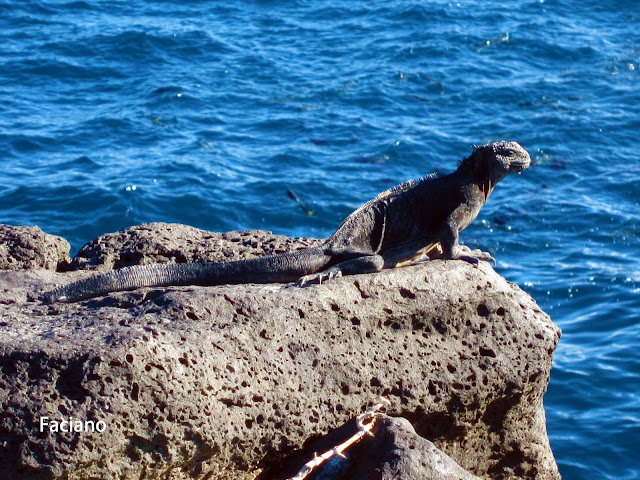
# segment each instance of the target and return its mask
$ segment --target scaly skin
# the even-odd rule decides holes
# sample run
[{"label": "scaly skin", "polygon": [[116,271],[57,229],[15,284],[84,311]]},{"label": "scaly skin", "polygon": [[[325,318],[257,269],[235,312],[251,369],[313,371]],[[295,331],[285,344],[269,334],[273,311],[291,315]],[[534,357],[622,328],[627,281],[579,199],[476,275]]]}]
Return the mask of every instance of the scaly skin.
[{"label": "scaly skin", "polygon": [[496,184],[508,174],[521,172],[530,165],[530,156],[517,142],[498,142],[475,148],[471,155],[463,160],[455,172],[442,176],[430,176],[417,180],[406,182],[380,194],[347,217],[339,228],[319,247],[254,259],[226,262],[163,264],[127,267],[91,277],[59,287],[42,295],[42,299],[45,303],[78,301],[112,292],[153,286],[208,285],[254,283],[289,283],[297,280],[301,285],[312,282],[319,282],[344,275],[367,273],[406,265],[424,257],[462,260],[477,264],[479,260],[494,261],[489,254],[459,245],[459,232],[468,226],[477,216]]}]

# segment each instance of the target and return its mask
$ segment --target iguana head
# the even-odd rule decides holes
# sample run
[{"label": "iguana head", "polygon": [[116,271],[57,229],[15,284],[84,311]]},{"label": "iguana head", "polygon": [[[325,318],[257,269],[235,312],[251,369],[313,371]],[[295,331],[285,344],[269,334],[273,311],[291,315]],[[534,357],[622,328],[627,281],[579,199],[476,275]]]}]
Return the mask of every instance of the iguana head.
[{"label": "iguana head", "polygon": [[519,173],[526,169],[530,164],[530,157],[528,153],[521,145],[516,142],[511,142],[501,141],[476,147],[470,156],[464,159],[461,163],[460,168],[466,170],[470,170],[478,180],[485,178],[490,178],[493,185],[510,173]]},{"label": "iguana head", "polygon": [[513,173],[519,173],[526,169],[530,164],[530,157],[528,153],[521,145],[516,142],[511,142],[501,141],[476,147],[470,156],[464,159],[460,164],[459,171],[465,171],[471,174],[474,180],[482,190],[487,198],[495,185],[507,175]]},{"label": "iguana head", "polygon": [[497,162],[502,165],[506,173],[519,173],[526,169],[530,164],[531,160],[529,154],[521,145],[516,142],[503,142],[497,142],[489,145],[494,153]]}]

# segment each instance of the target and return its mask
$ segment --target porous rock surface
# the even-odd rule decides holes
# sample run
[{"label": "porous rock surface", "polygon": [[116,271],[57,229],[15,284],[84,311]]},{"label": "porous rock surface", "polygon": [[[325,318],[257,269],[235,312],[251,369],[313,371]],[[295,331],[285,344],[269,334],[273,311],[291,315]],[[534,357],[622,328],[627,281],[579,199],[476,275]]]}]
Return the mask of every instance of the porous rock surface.
[{"label": "porous rock surface", "polygon": [[[161,478],[278,479],[294,473],[311,457],[315,440],[333,435],[383,395],[392,400],[388,415],[406,418],[416,431],[465,470],[484,479],[559,479],[559,474],[548,443],[542,399],[548,382],[552,354],[561,333],[528,295],[499,276],[483,261],[477,268],[465,262],[437,260],[414,266],[343,278],[304,288],[287,285],[250,285],[140,289],[74,304],[43,305],[30,299],[38,292],[93,272],[54,273],[41,270],[0,273],[0,479]],[[68,418],[106,422],[105,432],[40,432],[39,423],[43,415],[55,420]]]},{"label": "porous rock surface", "polygon": [[0,270],[17,270],[33,268],[41,268],[51,270],[57,270],[60,265],[68,264],[70,246],[68,242],[61,237],[45,233],[38,226],[13,226],[0,224]]},{"label": "porous rock surface", "polygon": [[83,246],[73,260],[69,269],[75,270],[82,269],[109,270],[126,266],[157,263],[172,263],[218,261],[234,260],[281,253],[319,244],[321,240],[308,238],[291,238],[273,234],[267,231],[254,230],[222,233],[212,232],[180,224],[170,224],[156,222],[132,227],[116,232],[103,235]]}]

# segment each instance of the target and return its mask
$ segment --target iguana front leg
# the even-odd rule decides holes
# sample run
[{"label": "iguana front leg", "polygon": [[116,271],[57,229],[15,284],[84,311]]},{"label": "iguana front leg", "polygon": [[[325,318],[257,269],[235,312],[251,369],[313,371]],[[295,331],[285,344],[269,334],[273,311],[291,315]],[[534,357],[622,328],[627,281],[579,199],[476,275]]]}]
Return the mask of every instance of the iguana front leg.
[{"label": "iguana front leg", "polygon": [[351,275],[369,273],[380,271],[384,266],[384,259],[381,255],[375,254],[370,255],[365,255],[341,262],[323,271],[303,276],[298,281],[299,285],[304,285],[308,283],[316,282],[321,284],[324,281],[339,277],[345,275]]},{"label": "iguana front leg", "polygon": [[[459,244],[459,232],[457,226],[453,220],[448,220],[442,228],[440,234],[440,243],[442,250],[442,259],[457,259],[466,261],[472,264],[477,265],[481,260],[493,263],[496,263],[494,258],[487,252],[482,251],[478,249],[472,250],[465,246]],[[430,254],[430,258],[433,258]]]}]

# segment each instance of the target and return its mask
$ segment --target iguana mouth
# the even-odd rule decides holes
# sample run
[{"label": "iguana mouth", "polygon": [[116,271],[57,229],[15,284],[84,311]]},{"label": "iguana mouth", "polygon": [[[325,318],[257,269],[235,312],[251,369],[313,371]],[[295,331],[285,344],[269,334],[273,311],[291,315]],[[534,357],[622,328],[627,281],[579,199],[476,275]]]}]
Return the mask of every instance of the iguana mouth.
[{"label": "iguana mouth", "polygon": [[509,171],[515,173],[520,173],[530,166],[530,158],[526,158],[518,161],[511,161],[509,165]]}]

